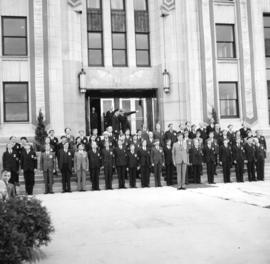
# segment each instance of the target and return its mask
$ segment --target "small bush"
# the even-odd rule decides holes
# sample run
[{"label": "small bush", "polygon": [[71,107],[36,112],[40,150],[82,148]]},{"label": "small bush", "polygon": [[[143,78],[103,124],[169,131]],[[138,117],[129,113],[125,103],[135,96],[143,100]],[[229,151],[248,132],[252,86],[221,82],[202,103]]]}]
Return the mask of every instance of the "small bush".
[{"label": "small bush", "polygon": [[50,235],[54,230],[46,208],[42,206],[40,201],[34,198],[22,197],[18,197],[5,202],[0,201],[0,264],[19,264],[25,261],[32,262],[38,260],[40,256],[40,247],[48,244],[51,240]]}]

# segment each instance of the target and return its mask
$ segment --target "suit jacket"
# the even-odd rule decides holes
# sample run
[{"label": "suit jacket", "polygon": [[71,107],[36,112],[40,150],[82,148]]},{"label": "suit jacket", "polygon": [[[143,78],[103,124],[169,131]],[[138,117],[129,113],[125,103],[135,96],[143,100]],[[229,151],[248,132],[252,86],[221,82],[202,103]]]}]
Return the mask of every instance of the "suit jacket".
[{"label": "suit jacket", "polygon": [[245,147],[246,158],[248,162],[254,162],[255,160],[255,155],[256,147],[252,145],[246,144]]},{"label": "suit jacket", "polygon": [[44,153],[41,153],[40,166],[42,171],[48,171],[46,170],[53,171],[55,168],[55,154],[52,152],[51,152],[47,154],[46,152],[42,152]]},{"label": "suit jacket", "polygon": [[150,167],[151,165],[151,160],[150,151],[148,149],[144,150],[145,149],[141,148],[138,151],[139,159],[139,163],[141,167]]},{"label": "suit jacket", "polygon": [[21,155],[21,168],[25,171],[34,171],[34,169],[37,169],[37,160],[36,153],[34,151],[30,150],[28,154],[27,153],[26,151],[23,151]]},{"label": "suit jacket", "polygon": [[177,140],[177,135],[176,131],[172,131],[172,132],[169,130],[165,132],[164,137],[164,144],[166,144],[166,142],[169,138],[171,140],[172,144],[176,142]]},{"label": "suit jacket", "polygon": [[174,164],[179,164],[183,163],[188,164],[189,162],[189,151],[188,147],[187,142],[183,140],[181,146],[179,142],[174,143],[173,146],[172,155]]},{"label": "suit jacket", "polygon": [[59,152],[59,158],[58,165],[60,170],[64,169],[63,168],[63,164],[66,163],[68,165],[68,169],[71,170],[72,170],[73,164],[73,152],[70,150],[69,149],[66,153],[64,150],[65,149],[60,149]]},{"label": "suit jacket", "polygon": [[101,166],[101,162],[102,162],[101,158],[102,158],[100,153],[97,149],[95,153],[92,149],[88,152],[89,168],[89,169],[93,169],[100,168]]},{"label": "suit jacket", "polygon": [[128,168],[136,168],[138,167],[138,163],[139,159],[138,155],[135,151],[134,153],[128,152],[127,159]]},{"label": "suit jacket", "polygon": [[127,166],[127,158],[126,151],[124,147],[123,146],[121,150],[119,147],[116,147],[114,151],[115,159],[115,164],[117,167],[122,166]]},{"label": "suit jacket", "polygon": [[221,146],[220,149],[220,156],[219,158],[222,163],[222,165],[231,165],[233,160],[232,155],[232,151],[230,146],[224,147],[226,146]]},{"label": "suit jacket", "polygon": [[159,150],[154,147],[151,152],[151,163],[155,165],[163,165],[164,163],[164,155],[163,150],[160,146],[159,149]]},{"label": "suit jacket", "polygon": [[235,145],[232,147],[233,153],[232,151],[233,161],[237,161],[235,162],[239,163],[243,164],[246,158],[246,154],[244,146],[241,143],[239,146]]},{"label": "suit jacket", "polygon": [[2,157],[3,169],[6,170],[16,172],[19,170],[19,157],[16,151],[13,150],[10,154],[8,150],[5,152],[4,152]]},{"label": "suit jacket", "polygon": [[114,153],[112,149],[106,150],[105,147],[102,151],[102,156],[103,166],[106,167],[114,167]]},{"label": "suit jacket", "polygon": [[266,153],[265,149],[263,145],[259,145],[261,146],[256,146],[255,151],[255,157],[256,161],[260,160],[264,160],[266,157]]},{"label": "suit jacket", "polygon": [[78,150],[76,153],[75,151],[74,158],[74,166],[75,172],[78,170],[82,169],[86,171],[88,171],[89,167],[89,164],[88,155],[86,151],[83,151],[81,154]]},{"label": "suit jacket", "polygon": [[263,145],[263,146],[266,151],[267,147],[266,141],[264,136],[260,136],[258,139],[260,144]]},{"label": "suit jacket", "polygon": [[201,165],[203,161],[203,153],[201,148],[198,148],[198,149],[194,147],[192,147],[189,152],[189,160],[192,165]]},{"label": "suit jacket", "polygon": [[167,145],[164,149],[165,164],[166,166],[168,165],[172,165],[173,163],[172,152],[172,148],[168,148]]},{"label": "suit jacket", "polygon": [[209,162],[215,163],[216,161],[216,154],[214,146],[211,146],[210,148],[207,146],[205,146],[203,150],[204,155],[204,159],[205,163],[211,163]]},{"label": "suit jacket", "polygon": [[113,114],[112,121],[113,133],[119,133],[120,129],[120,122],[118,116],[114,115]]}]

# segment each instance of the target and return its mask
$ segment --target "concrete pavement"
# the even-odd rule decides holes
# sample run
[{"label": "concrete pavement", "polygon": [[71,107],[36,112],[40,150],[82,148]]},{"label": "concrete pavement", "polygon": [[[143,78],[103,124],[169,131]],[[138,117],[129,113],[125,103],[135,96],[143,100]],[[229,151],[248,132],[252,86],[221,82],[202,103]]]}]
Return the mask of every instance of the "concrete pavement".
[{"label": "concrete pavement", "polygon": [[243,263],[270,264],[270,249],[270,209],[266,209],[270,204],[270,181],[266,182],[222,184],[213,185],[193,186],[185,191],[178,191],[174,188],[168,187],[144,189],[133,189],[66,194],[42,195],[38,196],[49,209],[56,229],[53,240],[48,247],[43,249],[47,257],[39,263],[44,264],[139,264],[176,264],[181,263],[204,264],[239,264]]}]

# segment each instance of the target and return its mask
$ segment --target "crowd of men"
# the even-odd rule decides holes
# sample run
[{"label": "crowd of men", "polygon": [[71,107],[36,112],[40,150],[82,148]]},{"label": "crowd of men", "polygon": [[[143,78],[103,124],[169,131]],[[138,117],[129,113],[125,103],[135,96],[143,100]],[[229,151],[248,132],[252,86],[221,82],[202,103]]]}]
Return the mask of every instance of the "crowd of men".
[{"label": "crowd of men", "polygon": [[[108,126],[102,136],[98,136],[98,130],[94,128],[90,137],[86,137],[84,131],[80,130],[77,137],[73,136],[70,128],[65,128],[65,135],[61,136],[60,141],[54,134],[54,130],[50,129],[41,153],[40,162],[40,169],[44,173],[45,193],[53,193],[53,179],[57,171],[61,171],[63,192],[71,192],[71,178],[74,172],[76,174],[78,191],[85,191],[88,172],[90,172],[90,179],[92,186],[92,190],[100,190],[99,180],[101,167],[104,167],[105,189],[112,189],[113,175],[117,172],[119,188],[126,188],[126,180],[131,188],[136,188],[138,180],[143,188],[150,187],[150,176],[153,175],[156,188],[161,186],[161,179],[163,175],[168,186],[174,185],[175,169],[177,176],[177,190],[184,190],[190,181],[200,185],[204,162],[206,165],[208,184],[215,184],[216,169],[218,165],[222,166],[224,183],[231,183],[231,168],[235,166],[236,178],[237,182],[244,182],[244,168],[246,163],[249,181],[264,180],[264,164],[266,156],[266,142],[264,137],[258,130],[254,133],[244,122],[240,130],[234,131],[233,126],[229,125],[226,129],[221,130],[220,126],[211,119],[209,124],[202,123],[197,127],[189,122],[181,123],[178,131],[174,130],[173,124],[169,124],[166,132],[162,131],[159,123],[156,124],[154,131],[148,131],[145,125],[132,136],[128,126]],[[3,155],[3,181],[12,196],[16,191],[16,187],[19,183],[19,172],[24,174],[26,194],[32,195],[35,181],[35,175],[37,168],[37,156],[33,146],[25,137],[21,138],[19,143],[16,137],[12,136],[7,144],[7,148]]]}]

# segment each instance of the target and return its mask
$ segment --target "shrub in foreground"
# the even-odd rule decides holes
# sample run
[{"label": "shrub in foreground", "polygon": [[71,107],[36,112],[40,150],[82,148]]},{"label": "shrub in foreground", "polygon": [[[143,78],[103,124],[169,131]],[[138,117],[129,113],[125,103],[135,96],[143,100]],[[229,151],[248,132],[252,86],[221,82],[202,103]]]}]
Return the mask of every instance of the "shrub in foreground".
[{"label": "shrub in foreground", "polygon": [[0,264],[19,264],[25,261],[33,262],[39,259],[40,255],[40,246],[46,246],[51,239],[50,235],[54,230],[51,220],[46,208],[42,206],[40,201],[34,198],[22,197],[18,197],[4,202],[0,201]]}]

